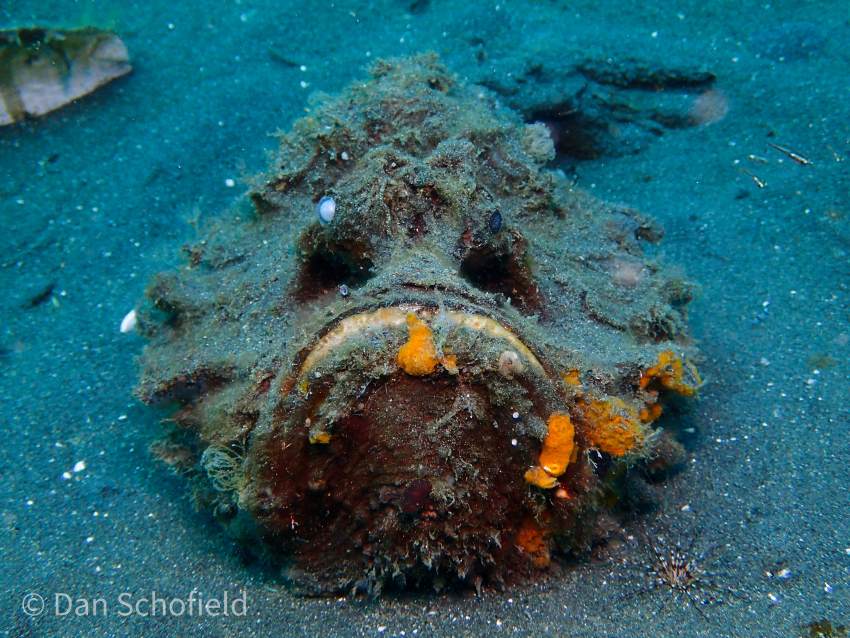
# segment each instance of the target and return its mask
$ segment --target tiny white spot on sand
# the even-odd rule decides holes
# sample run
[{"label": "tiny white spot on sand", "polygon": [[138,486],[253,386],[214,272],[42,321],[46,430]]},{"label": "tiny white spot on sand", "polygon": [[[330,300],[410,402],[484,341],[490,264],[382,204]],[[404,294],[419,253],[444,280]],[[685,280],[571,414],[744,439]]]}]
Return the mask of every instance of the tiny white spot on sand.
[{"label": "tiny white spot on sand", "polygon": [[73,473],[78,473],[85,470],[86,468],[86,462],[83,460],[76,462],[72,469]]},{"label": "tiny white spot on sand", "polygon": [[231,188],[235,187],[235,180],[231,178],[227,178],[226,180],[225,178],[225,185],[227,188]]}]

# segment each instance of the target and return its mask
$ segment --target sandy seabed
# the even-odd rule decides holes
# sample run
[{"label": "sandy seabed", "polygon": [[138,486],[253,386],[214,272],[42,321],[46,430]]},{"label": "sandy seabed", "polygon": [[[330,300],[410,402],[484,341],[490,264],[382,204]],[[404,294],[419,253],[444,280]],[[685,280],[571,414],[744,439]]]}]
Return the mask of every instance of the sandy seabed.
[{"label": "sandy seabed", "polygon": [[[629,3],[485,2],[282,3],[245,1],[214,5],[28,2],[0,10],[3,25],[94,23],[117,30],[129,47],[135,69],[131,75],[42,120],[0,129],[0,210],[7,232],[0,238],[3,332],[0,341],[0,395],[6,444],[0,448],[3,565],[0,627],[9,636],[143,636],[324,635],[809,636],[808,624],[827,618],[836,626],[850,623],[850,523],[848,517],[848,292],[850,112],[847,90],[850,30],[843,3]],[[708,384],[683,420],[691,428],[689,467],[661,487],[664,513],[643,519],[648,534],[695,540],[699,552],[719,546],[715,583],[739,593],[701,611],[673,600],[666,589],[643,592],[640,571],[649,554],[628,542],[596,559],[565,568],[541,584],[477,597],[456,595],[389,597],[377,601],[297,598],[261,567],[244,563],[227,538],[191,505],[182,481],[152,459],[147,448],[162,432],[161,415],[139,405],[131,396],[142,339],[118,333],[118,324],[140,297],[151,274],[180,263],[179,247],[194,237],[200,219],[226,208],[275,145],[271,134],[303,114],[313,91],[338,92],[376,58],[435,49],[456,73],[489,86],[517,105],[552,104],[574,92],[573,80],[559,73],[575,59],[638,59],[650,66],[701,66],[716,75],[702,126],[662,126],[644,136],[624,126],[624,149],[605,147],[593,160],[562,154],[558,164],[596,197],[641,209],[667,229],[659,257],[682,268],[700,289],[690,312]],[[246,614],[189,613],[192,591],[205,600],[246,595]],[[45,612],[30,617],[21,609],[31,593],[44,597]],[[80,613],[56,613],[57,593],[69,596]],[[177,609],[151,609],[152,593]],[[802,164],[769,143],[791,149],[810,162]],[[121,595],[141,608],[122,615]],[[647,89],[635,101],[656,99]]]}]

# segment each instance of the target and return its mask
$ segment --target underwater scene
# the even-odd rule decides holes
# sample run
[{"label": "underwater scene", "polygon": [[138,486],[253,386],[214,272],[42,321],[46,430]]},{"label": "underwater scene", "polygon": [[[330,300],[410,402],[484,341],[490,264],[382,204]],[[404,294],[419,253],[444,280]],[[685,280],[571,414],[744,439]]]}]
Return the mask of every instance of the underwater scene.
[{"label": "underwater scene", "polygon": [[850,609],[850,17],[846,2],[602,2],[554,0],[451,0],[146,2],[17,0],[0,5],[0,313],[0,398],[2,402],[0,636],[19,637],[441,636],[826,638],[848,636]]}]

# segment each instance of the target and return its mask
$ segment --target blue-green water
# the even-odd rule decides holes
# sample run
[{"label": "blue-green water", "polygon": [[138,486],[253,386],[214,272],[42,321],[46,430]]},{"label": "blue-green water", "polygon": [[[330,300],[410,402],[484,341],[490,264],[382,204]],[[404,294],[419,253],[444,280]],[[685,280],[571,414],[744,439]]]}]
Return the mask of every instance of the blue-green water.
[{"label": "blue-green water", "polygon": [[[2,316],[0,387],[5,444],[0,449],[3,568],[0,572],[2,627],[8,636],[189,636],[270,635],[808,636],[807,624],[827,617],[835,626],[850,623],[848,459],[850,168],[850,23],[845,3],[432,2],[243,2],[218,3],[20,2],[0,7],[0,26],[92,24],[114,30],[127,42],[135,72],[43,119],[0,129],[0,181]],[[649,87],[612,92],[598,103],[625,101],[643,115],[617,118],[603,112],[593,159],[565,151],[556,161],[582,188],[655,217],[666,228],[662,255],[701,286],[690,313],[708,383],[689,417],[695,428],[689,468],[664,484],[664,502],[677,527],[706,545],[724,544],[721,581],[741,595],[701,611],[673,601],[665,590],[633,596],[636,564],[621,565],[630,548],[565,568],[541,584],[473,597],[452,595],[397,597],[375,601],[298,598],[257,565],[246,565],[207,517],[194,511],[182,481],[153,460],[147,448],[161,432],[160,415],[132,399],[142,339],[117,331],[122,316],[137,303],[152,273],[180,264],[179,246],[195,237],[198,221],[225,209],[264,165],[276,132],[304,113],[314,92],[337,92],[377,58],[433,50],[462,78],[490,87],[529,118],[550,114],[582,88],[572,69],[582,60],[636,61],[645,68],[705,69],[716,76],[708,104],[709,122],[687,127],[664,116],[687,112],[701,91],[661,94]],[[187,597],[195,587],[205,598],[247,592],[247,616],[123,615],[119,595]],[[108,601],[107,613],[55,614],[55,594]],[[46,597],[48,612],[30,617],[21,608],[28,592]],[[787,147],[811,161],[802,164],[768,144]],[[48,289],[42,304],[29,303]]]}]

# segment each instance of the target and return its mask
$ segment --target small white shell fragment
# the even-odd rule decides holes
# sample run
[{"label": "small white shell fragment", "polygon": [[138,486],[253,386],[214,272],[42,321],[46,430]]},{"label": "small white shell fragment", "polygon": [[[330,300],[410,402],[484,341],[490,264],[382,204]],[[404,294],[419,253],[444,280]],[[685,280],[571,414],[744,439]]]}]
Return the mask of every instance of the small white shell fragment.
[{"label": "small white shell fragment", "polygon": [[81,460],[81,461],[76,462],[72,470],[74,473],[78,473],[86,469],[86,462]]},{"label": "small white shell fragment", "polygon": [[121,322],[120,327],[120,332],[125,334],[134,331],[136,327],[137,323],[137,314],[135,308],[125,315]]},{"label": "small white shell fragment", "polygon": [[336,209],[336,203],[333,197],[327,196],[323,196],[316,205],[316,212],[321,224],[328,224],[333,220]]},{"label": "small white shell fragment", "polygon": [[340,155],[340,156],[343,161],[347,161],[351,158],[350,157],[347,151],[342,151]]}]

